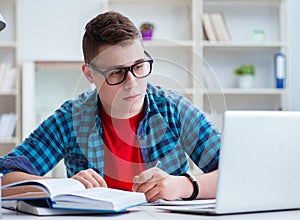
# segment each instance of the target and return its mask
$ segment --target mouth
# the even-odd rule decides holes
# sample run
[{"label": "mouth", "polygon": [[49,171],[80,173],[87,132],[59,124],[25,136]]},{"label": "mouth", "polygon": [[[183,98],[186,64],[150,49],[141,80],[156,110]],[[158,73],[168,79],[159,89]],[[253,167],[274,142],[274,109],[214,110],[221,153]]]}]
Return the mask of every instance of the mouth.
[{"label": "mouth", "polygon": [[128,96],[124,98],[124,100],[129,101],[133,101],[140,98],[142,94],[137,94],[129,96]]}]

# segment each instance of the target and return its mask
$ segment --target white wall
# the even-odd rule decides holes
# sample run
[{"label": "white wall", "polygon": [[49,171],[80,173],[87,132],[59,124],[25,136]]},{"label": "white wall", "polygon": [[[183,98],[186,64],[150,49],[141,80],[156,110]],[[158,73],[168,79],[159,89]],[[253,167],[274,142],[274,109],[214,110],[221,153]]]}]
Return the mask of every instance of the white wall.
[{"label": "white wall", "polygon": [[300,13],[299,15],[300,9],[300,1],[298,0],[290,0],[290,45],[291,61],[290,59],[291,65],[291,86],[292,90],[291,99],[291,106],[292,110],[295,110],[300,111],[300,57],[300,31],[299,27]]},{"label": "white wall", "polygon": [[27,0],[25,1],[19,1],[19,24],[18,28],[19,42],[19,58],[21,62],[35,60],[82,60],[81,41],[85,25],[90,19],[102,11],[102,0],[46,0],[42,1],[38,0]]}]

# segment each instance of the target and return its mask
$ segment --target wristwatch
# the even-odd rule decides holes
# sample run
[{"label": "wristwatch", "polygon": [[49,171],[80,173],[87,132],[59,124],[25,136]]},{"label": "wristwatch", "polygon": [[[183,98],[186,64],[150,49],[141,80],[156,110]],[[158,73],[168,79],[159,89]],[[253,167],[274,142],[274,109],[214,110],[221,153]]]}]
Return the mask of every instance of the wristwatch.
[{"label": "wristwatch", "polygon": [[192,195],[188,198],[183,198],[183,200],[193,200],[197,198],[199,191],[199,187],[198,183],[196,179],[193,175],[187,173],[184,173],[180,175],[183,176],[184,176],[188,178],[192,183],[193,187],[193,191]]}]

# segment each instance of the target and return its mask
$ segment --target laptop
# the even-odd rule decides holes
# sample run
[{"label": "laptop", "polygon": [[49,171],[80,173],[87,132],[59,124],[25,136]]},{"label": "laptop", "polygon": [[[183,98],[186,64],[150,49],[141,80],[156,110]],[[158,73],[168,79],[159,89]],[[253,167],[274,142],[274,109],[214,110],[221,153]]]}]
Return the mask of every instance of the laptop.
[{"label": "laptop", "polygon": [[219,170],[219,176],[217,185],[216,204],[212,205],[171,206],[159,208],[161,209],[178,212],[206,214],[224,214],[269,211],[296,209],[300,208],[300,118],[300,112],[284,111],[228,111],[224,113],[223,133],[220,153]]}]

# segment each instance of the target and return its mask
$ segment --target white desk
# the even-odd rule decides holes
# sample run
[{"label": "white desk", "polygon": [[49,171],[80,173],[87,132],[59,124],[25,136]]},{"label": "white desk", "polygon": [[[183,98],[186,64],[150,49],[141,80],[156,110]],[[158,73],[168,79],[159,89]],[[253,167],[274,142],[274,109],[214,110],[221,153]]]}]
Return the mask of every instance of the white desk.
[{"label": "white desk", "polygon": [[[109,215],[90,215],[68,216],[63,216],[63,220],[74,219],[78,219],[82,220],[89,219],[95,219],[97,218],[103,220],[149,220],[193,220],[206,219],[227,220],[259,220],[257,219],[266,220],[300,220],[300,210],[293,211],[271,212],[258,213],[246,214],[233,215],[215,216],[199,215],[191,214],[180,214],[157,210],[155,207],[145,206],[143,207],[136,207],[131,209],[129,213]],[[33,219],[46,220],[56,220],[62,218],[57,216],[44,216],[42,217],[20,213],[4,209],[2,209],[2,219],[5,220],[18,220],[16,219],[25,220]]]}]

